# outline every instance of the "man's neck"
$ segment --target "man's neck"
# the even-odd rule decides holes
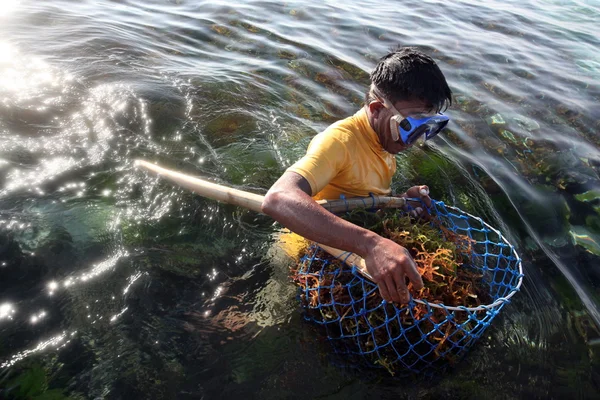
[[[370,126],[376,134],[380,145],[384,144],[383,143],[382,139],[383,139],[377,129],[375,129],[374,118],[374,117],[369,108],[366,104],[365,106],[364,106],[368,121]]]

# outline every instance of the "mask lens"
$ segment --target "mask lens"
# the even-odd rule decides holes
[[[399,125],[402,129],[406,131],[410,131],[412,127],[411,126],[410,122],[405,118],[399,123]]]
[[[430,139],[434,137],[445,128],[448,122],[447,120],[445,121],[441,121],[434,124],[429,125],[430,129],[426,132],[426,139]]]
[[[409,134],[406,144],[411,144],[415,142],[418,138],[428,131],[429,126],[427,125],[422,125],[418,127],[415,130]]]
[[[417,127],[413,131],[409,133],[405,144],[411,144],[415,142],[418,138],[425,134],[425,140],[431,139],[437,135],[440,131],[444,129],[448,121],[428,121]]]

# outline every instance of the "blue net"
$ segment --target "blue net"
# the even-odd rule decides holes
[[[358,270],[329,255],[317,246],[312,246],[302,258],[293,277],[301,288],[299,297],[305,310],[305,318],[324,328],[325,333],[335,352],[351,363],[387,369],[390,373],[435,371],[459,360],[483,333],[520,286],[523,278],[520,259],[512,245],[499,232],[478,218],[441,202],[433,201],[430,213],[434,218],[429,223],[438,227],[443,238],[448,232],[469,237],[470,246],[459,267],[477,277],[478,295],[470,294],[473,302],[466,306],[412,297],[408,304],[401,306],[383,301],[376,285],[361,275]],[[474,293],[474,288],[468,288],[470,293]]]

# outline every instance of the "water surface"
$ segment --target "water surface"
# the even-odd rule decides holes
[[[456,1],[354,2],[317,2],[63,1],[43,2],[7,0],[0,7],[0,380],[3,387],[22,376],[34,376],[47,389],[82,398],[400,398],[596,398],[600,384],[598,367],[600,308],[600,107],[600,40],[597,34],[600,9],[596,1],[536,0],[495,2]],[[400,380],[353,371],[331,363],[325,345],[301,316],[284,260],[271,252],[271,236],[279,227],[265,216],[206,200],[136,171],[132,160],[142,158],[263,195],[280,174],[302,155],[311,137],[333,122],[361,108],[369,72],[384,53],[397,45],[417,45],[437,60],[456,96],[447,135],[398,155],[397,191],[415,184],[429,184],[433,197],[480,216],[503,231],[519,249],[527,277],[523,288],[462,363],[436,380]]]

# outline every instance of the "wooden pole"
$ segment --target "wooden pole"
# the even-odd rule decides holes
[[[232,188],[217,184],[179,172],[161,167],[155,164],[142,160],[136,160],[135,165],[155,174],[205,197],[226,203],[240,206],[260,213],[264,196]],[[316,202],[332,213],[338,213],[352,210],[358,208],[396,208],[403,207],[406,203],[405,199],[400,197],[380,196],[373,195],[369,197],[357,197],[340,200],[319,200]]]
[[[195,177],[162,167],[144,160],[135,160],[135,166],[143,169],[168,180],[182,187],[190,190],[204,197],[249,209],[260,213],[264,196],[220,185]],[[352,198],[341,200],[321,200],[317,202],[332,213],[348,211],[360,207],[368,208],[403,207],[406,203],[404,198],[381,196],[372,196],[363,198]],[[373,280],[371,276],[367,271],[364,259],[353,253],[318,244],[324,250],[333,256],[340,259],[349,265],[354,266],[368,279]]]

